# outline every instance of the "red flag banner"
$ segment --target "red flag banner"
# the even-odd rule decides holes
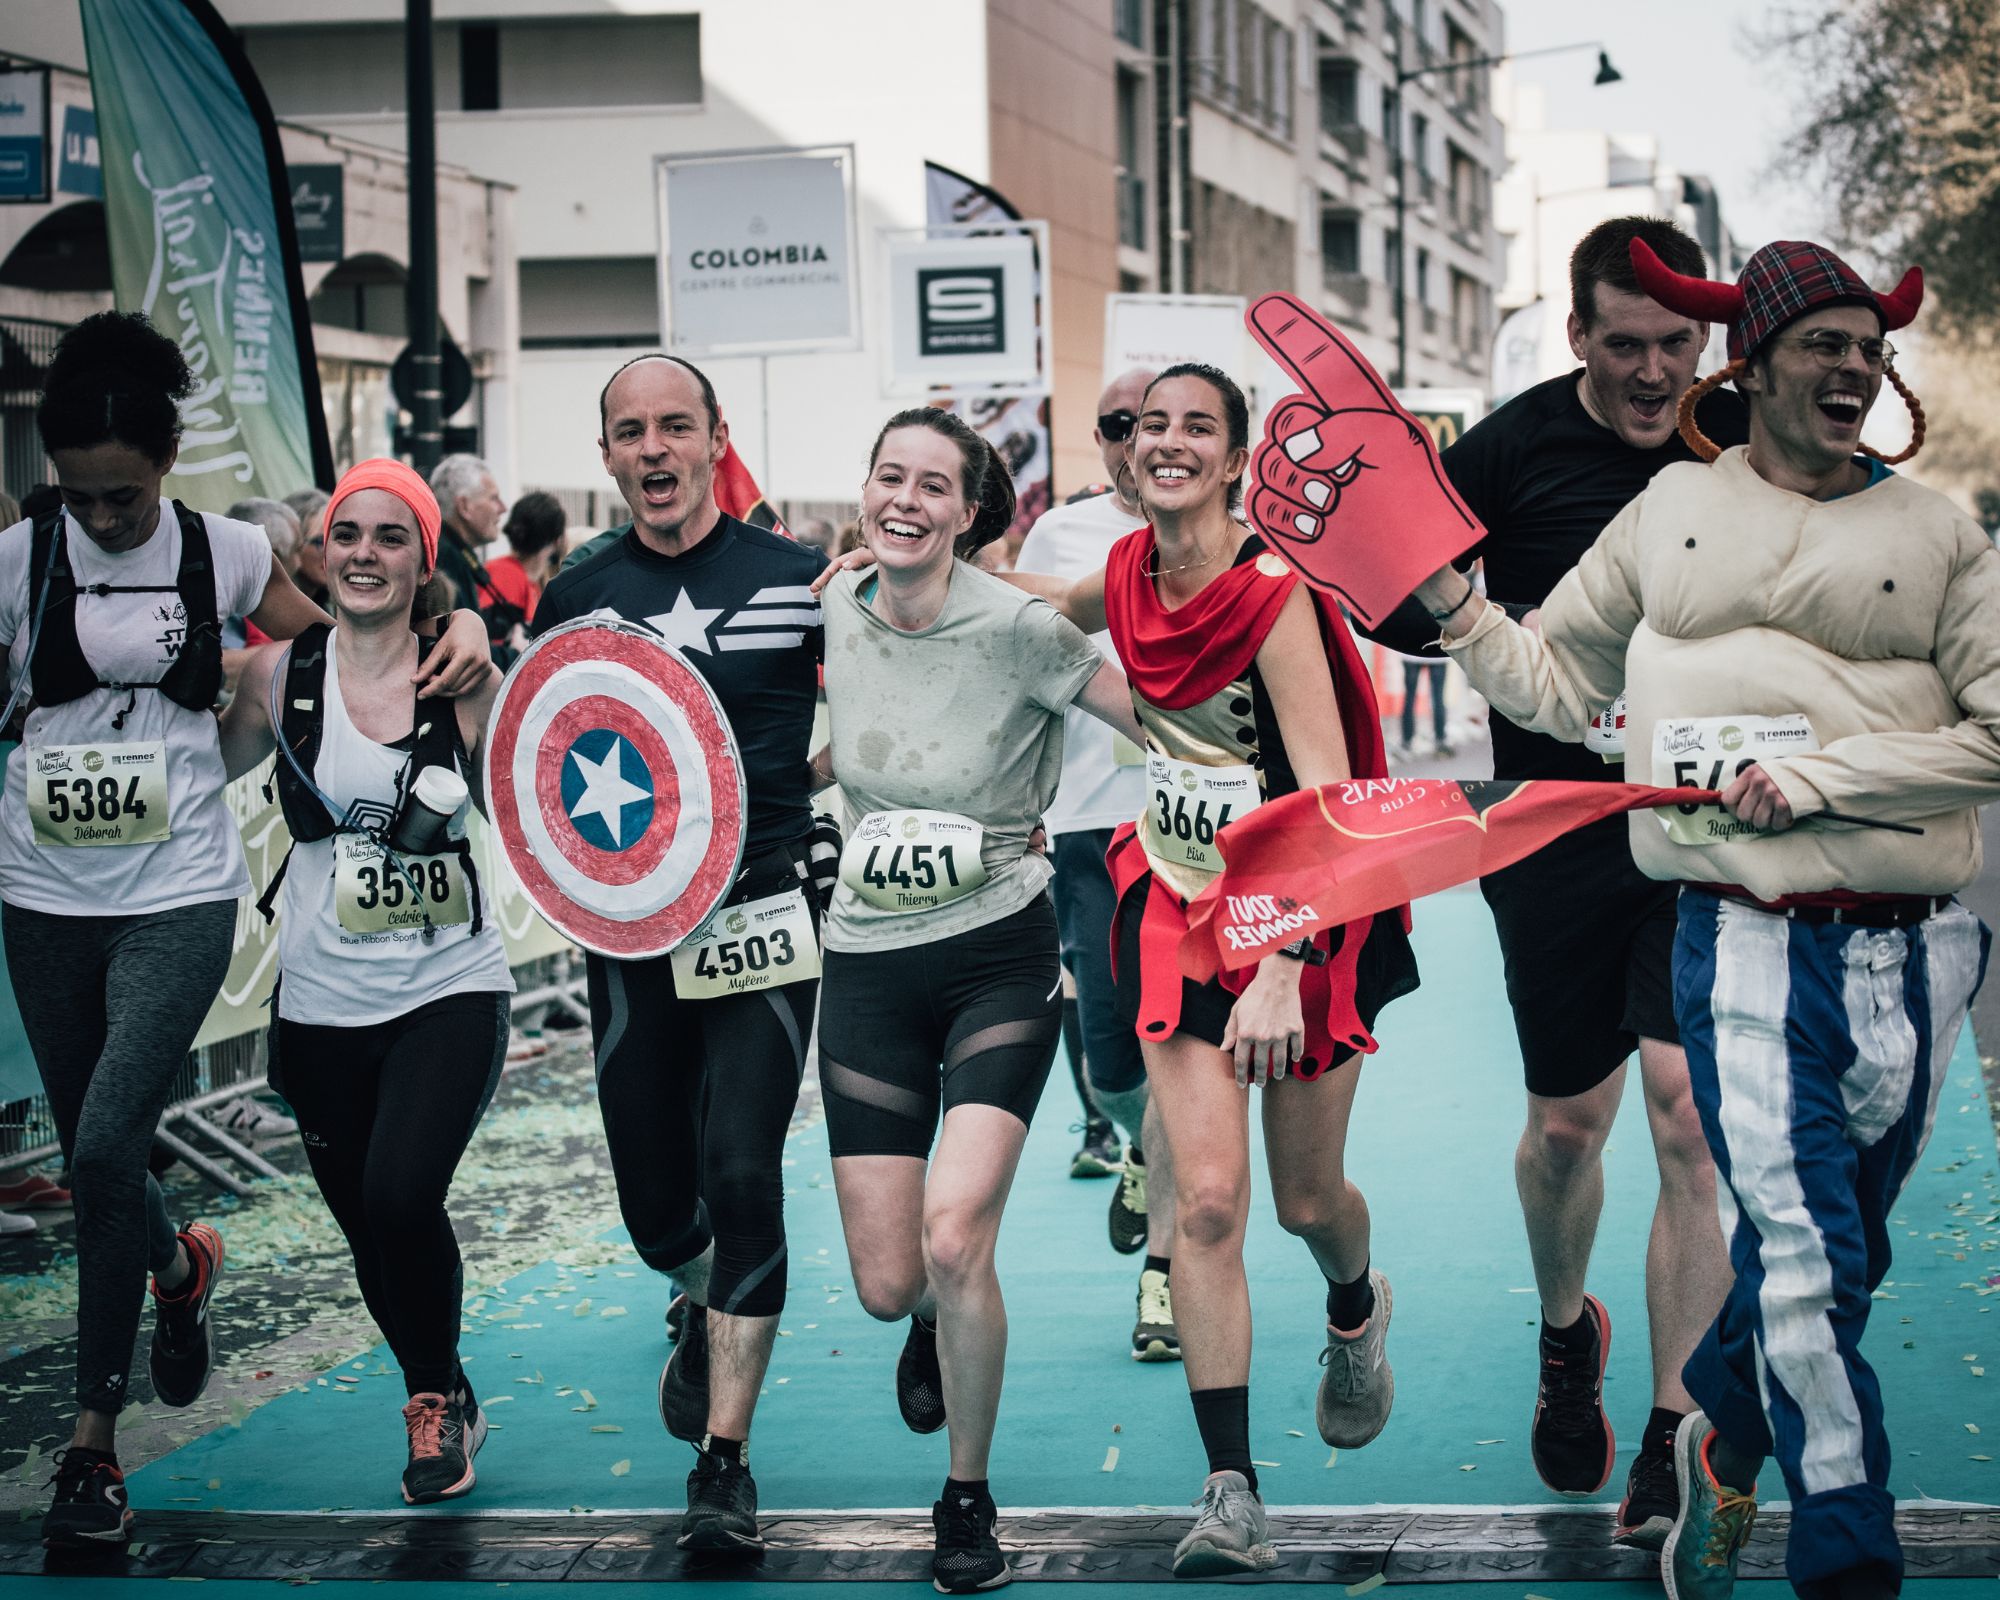
[[[714,473],[714,492],[718,507],[726,514],[746,523],[791,536],[731,443],[726,446],[724,454]]]
[[[1513,864],[1565,832],[1618,813],[1663,805],[1716,801],[1716,791],[1583,781],[1467,781],[1423,778],[1352,780],[1305,790],[1262,805],[1218,835],[1226,870],[1189,905],[1179,964],[1197,982],[1257,962],[1278,948],[1326,928],[1350,923]]]

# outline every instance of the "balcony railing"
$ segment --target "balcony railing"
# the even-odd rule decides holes
[[[1145,180],[1136,174],[1120,172],[1116,179],[1119,244],[1138,250],[1146,250],[1148,243],[1145,186]]]
[[[1366,315],[1370,298],[1370,281],[1360,271],[1343,271],[1329,264],[1323,268],[1323,286],[1327,294],[1341,303],[1350,314],[1358,317]]]

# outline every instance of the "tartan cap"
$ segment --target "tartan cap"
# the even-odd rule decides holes
[[[1894,290],[1883,294],[1871,288],[1851,267],[1823,246],[1804,241],[1780,241],[1764,246],[1751,257],[1736,285],[1685,276],[1668,268],[1642,239],[1632,240],[1629,253],[1641,288],[1659,304],[1680,314],[1728,325],[1728,352],[1732,360],[1747,359],[1773,334],[1811,311],[1839,305],[1858,304],[1876,310],[1885,333],[1912,322],[1923,299],[1922,269],[1911,267]]]

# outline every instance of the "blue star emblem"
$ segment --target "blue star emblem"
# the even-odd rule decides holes
[[[601,850],[621,852],[644,837],[653,817],[655,802],[654,779],[643,758],[627,739],[609,728],[594,728],[578,736],[563,759],[560,798],[573,827],[586,842]]]

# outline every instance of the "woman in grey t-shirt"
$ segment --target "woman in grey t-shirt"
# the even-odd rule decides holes
[[[934,1511],[937,1587],[967,1593],[1006,1580],[985,1477],[1005,1357],[1006,1321],[993,1259],[998,1225],[1031,1117],[1050,1069],[1060,1029],[1060,967],[1047,860],[1028,846],[1060,779],[1064,711],[1074,703],[1135,740],[1140,735],[1124,678],[1055,610],[963,560],[1013,520],[1013,488],[993,450],[956,415],[925,407],[893,416],[876,442],[863,492],[862,534],[877,564],[866,576],[842,572],[825,592],[825,680],[831,719],[831,773],[843,786],[847,843],[826,927],[818,1054],[836,1183],[857,1291],[873,1316],[912,1323],[897,1375],[898,1407],[915,1432],[950,1425],[950,1476]]]

